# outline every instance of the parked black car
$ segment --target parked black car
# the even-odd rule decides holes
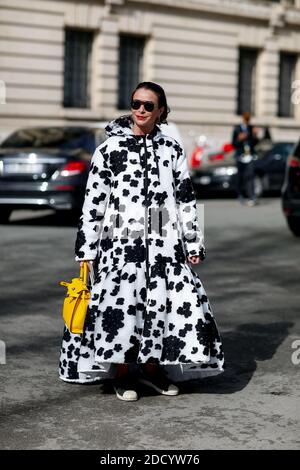
[[[234,157],[234,150],[230,152],[208,156],[207,160],[202,162],[200,167],[191,171],[191,175],[196,195],[200,197],[211,194],[236,193],[237,181],[237,172],[236,163]],[[257,196],[270,192],[280,192],[283,183],[287,158],[294,145],[294,142],[277,142],[264,152],[260,151],[254,156],[255,186],[255,192]]]
[[[91,158],[95,149],[106,137],[104,130],[96,127],[88,126],[57,126],[53,127],[34,127],[17,130],[5,139],[0,146],[0,222],[8,222],[12,210],[28,208],[33,209],[51,208],[61,212],[66,211],[78,214],[83,204],[85,190]]]
[[[237,171],[235,161],[233,155],[233,151],[224,154],[212,155],[212,159],[209,158],[201,162],[201,166],[199,168],[190,170],[191,177],[196,196],[201,197],[209,195],[228,193],[234,192],[236,187],[236,175]]]
[[[286,166],[288,157],[291,153],[295,144],[294,142],[286,141],[274,143],[272,147],[265,153],[260,155],[258,152],[258,158],[255,162],[255,173],[263,180],[263,192],[273,192],[280,193],[284,180]]]
[[[282,205],[283,211],[290,229],[295,236],[300,236],[300,140],[294,148],[287,160],[287,162],[284,183],[282,189]]]
[[[237,171],[236,162],[234,156],[234,151],[225,153],[221,159],[218,155],[213,155],[212,160],[203,161],[200,168],[190,171],[193,185],[196,197],[201,198],[201,197],[210,196],[236,195],[237,189]],[[260,197],[263,192],[263,176],[256,175],[254,180],[255,194]]]

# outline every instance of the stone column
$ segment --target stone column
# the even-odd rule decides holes
[[[118,59],[119,37],[118,17],[115,14],[105,13],[101,20],[98,47],[99,52],[96,70],[97,70],[97,81],[96,85],[97,93],[97,107],[101,114],[101,119],[105,120],[114,117],[117,104],[118,80]]]
[[[266,40],[264,49],[260,51],[257,64],[257,86],[256,107],[257,111],[256,114],[258,118],[262,118],[275,117],[277,113],[277,108],[279,77],[279,55],[276,38],[267,38]]]

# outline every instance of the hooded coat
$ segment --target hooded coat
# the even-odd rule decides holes
[[[187,261],[187,256],[199,256],[203,261],[206,255],[203,236],[198,224],[196,201],[184,151],[176,140],[163,134],[157,124],[149,135],[133,135],[131,116],[123,116],[109,123],[106,129],[108,139],[97,147],[92,157],[81,216],[79,220],[75,249],[75,261],[92,260],[95,276],[83,334],[72,334],[65,325],[60,360],[60,379],[73,382],[89,382],[113,377],[116,363],[127,363],[135,365],[148,362],[158,363],[165,368],[170,378],[180,381],[217,374],[223,371],[224,359],[222,344],[206,293],[199,278]]]

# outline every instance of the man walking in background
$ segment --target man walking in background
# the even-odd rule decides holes
[[[251,116],[249,112],[245,112],[242,114],[243,122],[235,127],[232,136],[232,143],[235,149],[235,157],[237,165],[237,185],[238,199],[243,203],[246,197],[246,201],[249,206],[254,206],[257,202],[254,185],[254,163],[253,158],[255,145],[258,143],[257,133],[257,129],[250,124],[250,120]]]

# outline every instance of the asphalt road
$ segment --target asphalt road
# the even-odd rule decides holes
[[[227,366],[226,372],[218,377],[183,384],[179,395],[175,397],[161,396],[142,387],[142,397],[135,403],[119,401],[109,386],[96,384],[87,385],[69,384],[58,380],[58,364],[62,330],[61,310],[65,289],[58,284],[77,275],[78,265],[74,260],[75,226],[56,219],[50,211],[46,213],[25,211],[13,213],[11,224],[0,226],[1,240],[1,258],[0,339],[6,344],[6,364],[0,364],[1,381],[0,418],[0,449],[290,449],[300,449],[299,420],[299,364],[292,364],[293,342],[300,339],[299,317],[300,295],[300,240],[291,235],[282,216],[279,199],[263,199],[259,206],[252,208],[240,206],[236,200],[205,200],[205,237],[208,259],[196,268],[205,288],[222,336]]]

